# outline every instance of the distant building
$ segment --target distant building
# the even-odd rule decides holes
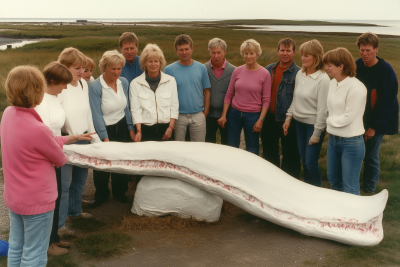
[[[87,23],[87,20],[76,20],[77,23]]]

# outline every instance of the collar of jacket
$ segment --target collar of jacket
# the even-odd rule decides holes
[[[138,83],[147,87],[150,88],[150,87],[147,81],[146,80],[146,76],[144,71],[142,74],[135,79],[137,83]],[[163,84],[161,83],[165,83],[169,81],[170,81],[170,76],[165,74],[161,71],[160,70],[160,74],[161,76],[159,85]]]
[[[296,65],[295,61],[293,60],[292,64],[283,72],[290,71],[288,72],[293,72],[294,69]],[[275,72],[276,68],[280,62],[279,60],[272,68],[272,71]]]

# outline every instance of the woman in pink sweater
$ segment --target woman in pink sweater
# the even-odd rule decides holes
[[[67,156],[63,153],[62,148],[64,144],[78,138],[78,136],[59,136],[55,137],[49,127],[44,124],[38,114],[34,109],[42,100],[44,95],[45,81],[43,75],[37,68],[29,66],[20,66],[11,70],[7,78],[5,86],[8,101],[13,105],[5,109],[1,122],[0,131],[3,169],[4,177],[4,196],[5,204],[9,208],[10,226],[8,266],[26,266],[27,264],[37,266],[46,266],[47,260],[47,252],[52,224],[53,212],[57,195],[57,186],[55,172],[53,165],[59,167],[65,164],[68,160]]]
[[[241,46],[240,51],[246,62],[246,64],[238,67],[233,71],[227,93],[225,96],[223,112],[221,118],[217,121],[223,128],[227,122],[228,138],[228,145],[235,147],[239,147],[240,141],[240,135],[243,128],[244,132],[246,145],[246,150],[259,156],[259,135],[270,103],[271,93],[271,81],[270,72],[256,62],[262,52],[260,44],[252,39],[244,41]],[[232,106],[229,113],[227,120],[227,114],[230,106]]]

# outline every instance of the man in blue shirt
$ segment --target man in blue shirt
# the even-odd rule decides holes
[[[125,58],[126,62],[123,68],[120,76],[126,78],[130,84],[132,80],[141,75],[144,72],[140,69],[139,60],[139,56],[137,56],[139,41],[137,37],[134,33],[129,32],[125,32],[120,36],[119,43],[121,52]]]
[[[206,67],[202,64],[196,61],[191,58],[193,50],[193,41],[187,34],[181,34],[175,40],[175,48],[176,52],[179,57],[179,60],[169,65],[164,69],[164,73],[172,76],[176,79],[178,92],[179,106],[179,117],[175,124],[175,141],[185,141],[185,138],[188,127],[189,129],[191,141],[205,142],[206,130],[206,118],[209,112],[210,102],[210,84]]]

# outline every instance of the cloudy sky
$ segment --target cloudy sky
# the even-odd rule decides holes
[[[303,20],[307,19],[330,20],[399,20],[400,0],[290,0],[139,0],[22,0],[2,0],[0,6],[0,18],[89,18],[97,18],[144,19],[148,18],[157,19],[283,19],[298,19]]]

